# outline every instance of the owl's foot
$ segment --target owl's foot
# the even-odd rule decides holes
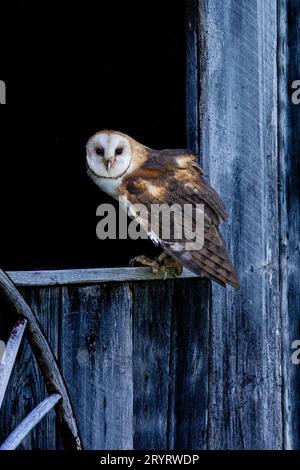
[[[182,272],[182,265],[175,260],[163,251],[160,256],[153,260],[144,255],[133,258],[130,262],[130,266],[134,266],[135,262],[142,264],[143,266],[147,266],[151,267],[154,274],[159,274],[163,275],[164,279],[172,277],[176,278],[180,276]]]
[[[162,252],[156,260],[160,267],[165,269],[169,275],[169,276],[174,277],[178,277],[182,274],[183,266],[173,258],[166,253],[167,252]]]

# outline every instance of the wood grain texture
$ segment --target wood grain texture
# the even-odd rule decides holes
[[[62,270],[24,271],[7,272],[7,274],[17,287],[33,287],[73,285],[89,285],[102,283],[117,282],[142,281],[159,280],[164,279],[164,274],[154,274],[151,269],[142,267],[128,268],[118,268],[83,269]],[[184,268],[180,278],[195,278],[199,276]]]
[[[168,448],[169,392],[171,377],[170,367],[173,306],[173,298],[174,284],[172,280],[167,282],[134,284],[133,289],[133,312],[134,316],[133,331],[133,368],[134,390],[134,448],[142,450],[159,450]]]
[[[20,423],[47,395],[46,387],[40,371],[26,338],[24,338],[13,370],[6,394],[3,406],[0,412],[0,440],[3,441]],[[38,319],[46,334],[54,353],[57,354],[58,338],[58,314],[60,303],[60,294],[58,289],[48,288],[38,290],[22,291],[23,296],[27,300]],[[47,449],[51,450],[56,448],[56,417],[53,409],[45,418],[21,443],[20,449]]]
[[[199,108],[199,103],[201,90],[200,83],[200,70],[199,37],[199,30],[200,24],[198,2],[195,0],[186,0],[186,46],[187,50],[186,71],[187,82],[186,93],[186,107],[187,111],[186,115],[187,141],[187,149],[197,155],[199,154],[199,148],[200,144],[199,137],[199,121],[200,117]]]
[[[277,64],[277,3],[272,0],[221,0],[198,0],[200,72],[200,85],[199,120],[195,134],[200,131],[200,149],[205,173],[209,174],[210,182],[225,201],[229,214],[229,222],[223,232],[241,280],[241,289],[236,292],[230,289],[224,290],[213,284],[210,321],[208,430],[207,447],[211,449],[281,449],[283,445],[281,343],[281,321],[279,287],[278,179]]]
[[[61,368],[70,392],[75,408],[76,415],[79,422],[85,448],[90,449],[131,449],[133,445],[133,425],[132,421],[133,397],[132,362],[132,329],[131,292],[127,283],[120,285],[113,284],[78,288],[70,287],[62,287],[62,322],[59,327],[61,332],[60,341],[60,348]]]
[[[300,366],[292,363],[291,358],[293,352],[292,343],[300,338],[300,217],[300,172],[299,159],[300,137],[300,106],[293,104],[291,84],[300,78],[300,3],[295,0],[280,0],[279,20],[278,77],[279,81],[279,125],[280,191],[280,230],[281,242],[280,246],[281,258],[281,296],[283,320],[284,354],[284,362],[283,366],[284,378],[284,444],[286,449],[300,449]]]
[[[0,293],[3,301],[5,301],[7,310],[6,317],[8,318],[21,316],[28,320],[26,332],[26,336],[34,355],[34,357],[39,367],[39,371],[43,377],[48,393],[59,393],[63,399],[56,405],[56,410],[65,447],[80,450],[82,446],[75,417],[73,411],[68,392],[65,386],[64,380],[59,370],[57,362],[50,345],[42,330],[35,314],[32,309],[21,294],[16,288],[8,276],[0,269]]]
[[[52,394],[46,398],[33,410],[28,414],[24,419],[13,431],[7,438],[4,443],[0,447],[0,451],[9,450],[16,450],[21,443],[25,438],[32,430],[54,407],[61,399],[61,396],[58,394]]]
[[[198,450],[206,447],[207,405],[208,325],[208,281],[198,279],[192,281],[184,280],[169,281],[162,283],[152,283],[134,284],[133,289],[134,346],[133,363],[134,393],[134,448],[144,450],[191,449]]]
[[[16,323],[6,344],[4,343],[4,348],[1,352],[0,359],[0,410],[2,405],[5,394],[12,370],[14,366],[16,359],[20,346],[26,327],[27,321],[21,318],[16,322]]]
[[[187,279],[155,282],[135,282],[130,286],[126,283],[117,284],[112,283],[86,287],[75,286],[59,288],[25,289],[23,293],[34,312],[39,314],[42,325],[54,348],[67,383],[80,425],[85,449],[157,449],[190,448],[199,449],[205,447],[205,435],[203,430],[207,415],[207,320],[208,316],[207,281],[196,278],[192,283]],[[4,419],[0,424],[0,431],[6,430],[3,439],[39,401],[46,393],[38,368],[28,348],[24,345],[25,351],[18,361],[9,397],[16,395],[14,406],[16,416],[8,429],[7,425],[12,415],[8,399]],[[31,433],[21,444],[22,449],[46,449],[60,447],[60,436],[56,432],[55,414],[51,412]],[[28,402],[26,407],[20,396],[25,379],[28,384]]]
[[[173,382],[170,395],[169,411],[170,417],[170,448],[177,450],[202,450],[207,448],[207,426],[208,390],[209,334],[210,281],[206,280],[195,279],[187,281],[174,281],[172,340],[171,345],[172,363],[172,378]]]
[[[21,292],[26,301],[27,301],[38,319],[56,358],[58,357],[58,343],[59,333],[58,328],[60,315],[61,295],[59,288],[46,287],[39,289],[22,289]],[[31,448],[48,449],[53,451],[56,447],[57,435],[56,437],[57,421],[55,410],[51,410],[32,432],[28,439],[32,435],[37,441],[30,444]],[[36,405],[48,395],[47,389],[46,385],[33,354],[29,347],[31,359],[36,371],[36,377],[38,377],[40,392],[35,398]],[[22,445],[25,445],[23,440]]]

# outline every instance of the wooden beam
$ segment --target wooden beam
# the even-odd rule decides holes
[[[151,280],[161,280],[165,278],[161,275],[152,273],[151,268],[138,267],[134,268],[121,268],[82,269],[63,270],[23,271],[6,272],[13,283],[18,287],[39,286],[39,287],[46,286],[75,285],[87,285],[112,282],[148,281]],[[184,268],[180,278],[194,278],[198,276]]]
[[[27,319],[20,319],[16,324],[13,329],[5,347],[3,356],[0,359],[0,408],[1,408],[6,390],[10,377],[16,358],[21,342],[27,323]]]
[[[294,364],[291,358],[294,351],[292,347],[293,342],[300,339],[300,249],[300,183],[299,160],[300,136],[300,105],[293,103],[292,96],[292,83],[300,78],[300,3],[296,0],[279,0],[278,84],[279,94],[279,137],[278,142],[279,146],[280,196],[280,273],[281,283],[280,290],[283,330],[281,335],[283,342],[283,378],[284,448],[288,450],[295,450],[300,448],[300,365]]]
[[[45,336],[42,331],[34,314],[31,309],[15,286],[5,273],[0,268],[0,293],[6,301],[11,314],[24,317],[28,320],[27,331],[27,338],[34,353],[47,387],[49,394],[58,393],[63,397],[57,407],[57,414],[62,427],[62,433],[65,439],[66,446],[79,450],[82,449],[82,445],[78,428],[69,396],[68,392],[53,353]]]
[[[70,393],[76,412],[76,416],[81,427],[81,434],[86,448],[92,450],[131,450],[133,438],[133,358],[132,289],[127,283],[115,284],[110,283],[83,287],[66,286],[62,288],[61,307],[61,322],[59,326],[59,345],[61,370],[66,381],[71,384]]]
[[[201,159],[205,173],[226,204],[229,216],[228,223],[220,226],[241,281],[240,290],[224,289],[213,283],[210,317],[207,425],[207,449],[281,449],[283,444],[282,385],[282,322],[280,302],[279,255],[278,158],[278,55],[278,2],[273,0],[213,0],[195,0],[197,6],[198,30],[199,77],[195,84],[194,74],[188,84],[199,88],[199,118],[194,131],[190,130],[189,135],[199,136]],[[294,150],[294,173],[297,165],[296,144]],[[295,202],[293,218],[297,220],[296,208],[300,207]],[[297,254],[295,242],[292,258]],[[295,49],[295,61],[300,56]],[[195,61],[193,48],[191,60]],[[295,200],[299,191],[295,188]]]
[[[4,442],[0,447],[0,451],[9,450],[15,450],[20,444],[23,440],[30,432],[44,417],[61,399],[61,394],[53,394],[48,397],[33,410],[17,427]]]

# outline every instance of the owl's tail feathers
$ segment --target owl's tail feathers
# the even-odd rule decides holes
[[[240,288],[240,281],[238,276],[235,270],[229,257],[226,259],[219,259],[214,261],[211,256],[209,259],[204,252],[206,250],[200,250],[193,253],[192,260],[189,264],[189,269],[195,273],[204,276],[208,277],[209,279],[218,283],[224,287],[228,284],[237,289]]]

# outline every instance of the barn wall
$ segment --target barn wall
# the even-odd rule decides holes
[[[206,413],[207,405],[208,330],[208,281],[197,279],[163,281],[104,283],[87,286],[74,286],[23,288],[22,293],[38,317],[56,355],[71,396],[85,449],[198,449],[205,448]],[[23,341],[0,414],[0,442],[46,395],[43,380],[26,340]],[[56,424],[55,413],[51,412],[23,442],[20,449],[53,449],[61,447],[61,439]]]
[[[300,11],[299,2],[292,1],[256,0],[197,0],[188,2],[190,12],[188,27],[188,70],[190,70],[187,96],[189,145],[191,149],[199,149],[202,165],[212,184],[224,198],[229,214],[229,221],[223,231],[241,279],[240,291],[224,290],[213,284],[209,326],[209,363],[208,430],[207,447],[213,449],[264,449],[299,448],[299,381],[300,369],[291,365],[291,342],[299,337],[299,231],[299,109],[291,105],[288,89],[292,80],[299,78],[299,31]]]

